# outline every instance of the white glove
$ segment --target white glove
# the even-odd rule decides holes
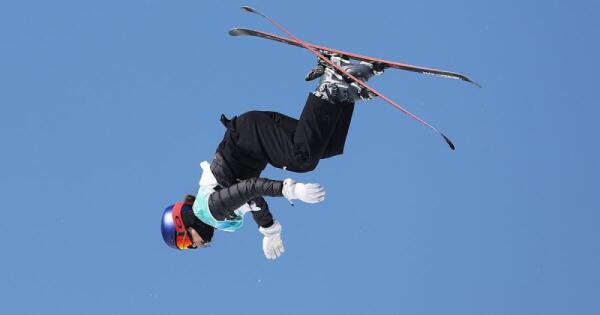
[[[260,227],[259,230],[264,236],[263,241],[263,251],[267,259],[275,259],[280,256],[284,253],[284,246],[281,237],[281,233],[282,227],[276,219],[271,227],[266,228]]]
[[[296,182],[289,178],[284,180],[282,192],[285,198],[290,201],[296,199],[300,200],[307,203],[317,203],[323,201],[325,198],[325,190],[320,184],[312,183],[305,184]]]

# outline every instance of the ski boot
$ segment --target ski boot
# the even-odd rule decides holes
[[[317,90],[312,93],[320,98],[328,101],[332,103],[341,102],[349,102],[353,103],[358,100],[368,100],[376,96],[346,76],[339,73],[319,58],[317,66],[306,76],[305,80],[308,81],[321,77]],[[351,63],[349,59],[344,56],[329,54],[327,57],[335,64],[339,66],[350,74],[365,82],[374,75],[379,75],[383,73],[383,67],[377,64],[362,62],[355,64]]]
[[[329,65],[320,58],[317,58],[317,65],[306,75],[305,80],[306,81],[311,81],[323,75],[326,67]],[[324,55],[329,58],[330,58],[330,55]]]

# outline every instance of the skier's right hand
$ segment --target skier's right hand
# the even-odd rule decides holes
[[[272,260],[276,259],[284,253],[284,246],[281,237],[282,226],[280,224],[276,219],[272,226],[266,228],[262,227],[259,227],[259,231],[264,235],[263,240],[263,251],[266,258]]]
[[[325,198],[325,190],[320,184],[312,183],[305,184],[296,182],[292,179],[289,178],[284,180],[282,192],[285,198],[291,201],[297,199],[307,203],[317,203],[323,201]]]

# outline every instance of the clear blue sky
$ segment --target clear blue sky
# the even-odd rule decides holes
[[[600,172],[598,79],[600,26],[597,20],[600,5],[592,1],[305,1],[297,2],[265,1],[21,1],[0,3],[0,190],[2,198],[0,296],[1,314],[487,314],[600,314],[599,176]],[[484,86],[483,90],[458,81],[393,70],[371,81],[374,86],[451,136],[458,148],[452,153],[438,136],[380,100],[357,105],[345,155],[324,161],[314,173],[296,175],[269,168],[264,176],[323,183],[329,194],[322,204],[289,206],[284,199],[270,200],[272,211],[282,224],[286,252],[277,262],[266,261],[261,250],[261,236],[251,221],[241,232],[217,234],[211,249],[182,253],[166,248],[159,233],[159,218],[165,206],[196,190],[200,161],[210,159],[224,131],[218,120],[220,114],[235,115],[252,109],[275,110],[297,117],[313,84],[302,81],[316,60],[308,51],[258,39],[228,37],[227,30],[235,26],[278,32],[261,18],[238,11],[244,3],[265,11],[306,41],[392,60],[467,73]]]

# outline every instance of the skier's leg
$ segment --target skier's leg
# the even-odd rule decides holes
[[[322,158],[327,158],[342,154],[344,150],[345,144],[351,121],[354,109],[354,104],[348,104],[350,105],[344,106],[343,111],[339,119],[333,135],[332,136],[326,148]]]
[[[312,171],[322,158],[330,157],[342,153],[352,117],[355,100],[369,98],[367,91],[352,83],[347,82],[331,68],[326,68],[322,73],[320,82],[316,91],[309,94],[302,113],[298,121],[281,114],[272,112],[252,112],[239,117],[238,121],[251,121],[245,124],[249,129],[241,133],[243,138],[239,143],[247,147],[259,140],[261,152],[264,152],[269,163],[275,166],[297,172],[305,172]],[[379,74],[377,67],[366,63],[352,64],[347,60],[334,56],[332,60],[354,76],[366,81],[375,74]],[[255,147],[251,154],[258,155],[259,149]],[[268,122],[267,115],[272,121]],[[289,136],[293,136],[291,143]],[[312,78],[318,77],[312,74]]]
[[[298,172],[306,172],[314,170],[319,162],[325,155],[326,150],[335,134],[340,132],[338,126],[340,119],[347,110],[345,108],[353,108],[354,103],[333,103],[310,93],[308,97],[302,113],[298,122],[293,138],[294,146],[293,159],[289,161],[288,169]],[[340,136],[346,138],[342,128]]]
[[[322,156],[336,128],[337,121],[344,111],[343,105],[337,104],[332,104],[310,93],[299,121],[290,117],[275,112],[251,111],[229,120],[225,119],[224,123],[228,129],[224,138],[219,147],[218,152],[224,157],[222,162],[214,161],[213,164],[223,164],[222,168],[228,171],[227,178],[244,179],[256,176],[265,168],[267,163],[275,167],[297,172],[305,172],[313,170]]]
[[[297,127],[294,139],[296,145],[304,155],[303,159],[307,162],[300,166],[312,171],[320,159],[342,154],[354,109],[354,101],[362,99],[368,99],[372,96],[364,89],[338,74],[319,59],[317,67],[307,75],[306,80],[311,80],[321,77],[317,90],[309,96]],[[351,74],[366,82],[373,75],[382,73],[382,67],[366,63],[353,64],[338,56],[331,56],[332,61],[343,68]]]
[[[276,167],[298,172],[307,172],[313,170],[322,158],[333,156],[342,153],[353,111],[354,101],[361,98],[364,91],[347,82],[330,68],[325,68],[317,90],[309,95],[299,120],[274,112],[251,111],[230,120],[223,117],[222,121],[227,126],[228,131],[218,150],[225,156],[236,178],[248,178],[252,175],[261,172],[266,166],[267,162]],[[334,61],[341,65],[350,73],[366,81],[375,73],[371,64],[351,64],[347,61],[338,57],[331,57]]]

